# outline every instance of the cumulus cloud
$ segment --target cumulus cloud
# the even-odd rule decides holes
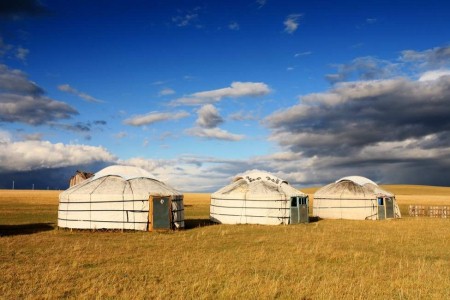
[[[260,82],[233,82],[230,87],[207,91],[198,92],[190,95],[186,97],[179,98],[172,102],[172,105],[201,105],[209,103],[219,102],[224,98],[254,97],[263,96],[271,92],[269,86],[264,83]]]
[[[0,92],[5,93],[10,93],[23,95],[40,96],[44,95],[44,90],[35,83],[29,80],[24,72],[17,69],[11,69],[7,66],[3,64],[0,64]]]
[[[10,141],[3,143],[0,149],[0,161],[2,162],[0,166],[0,172],[15,171],[27,171],[41,169],[55,168],[71,166],[76,166],[82,164],[88,164],[98,162],[111,162],[116,160],[117,158],[104,148],[100,147],[84,145],[68,145],[61,143],[52,143],[48,141],[42,141],[31,140],[27,141]]]
[[[367,56],[369,57],[360,57],[353,60],[349,63],[345,64],[333,65],[337,69],[337,73],[332,74],[328,74],[324,77],[331,83],[335,83],[350,80],[369,80],[390,78],[394,75],[398,73],[400,66],[397,64],[386,60],[376,59],[378,58]]]
[[[125,120],[124,119],[124,124],[129,125],[135,126],[139,126],[151,124],[157,122],[172,120],[175,120],[187,117],[190,115],[188,112],[182,111],[171,113],[173,112],[151,112],[147,114],[134,116]]]
[[[83,99],[88,102],[97,103],[103,103],[104,101],[98,99],[90,95],[83,92],[81,92],[76,89],[72,87],[68,84],[61,84],[63,85],[59,85],[58,88],[61,91],[66,92],[77,96]]]
[[[449,76],[450,74],[450,70],[432,70],[434,71],[429,71],[422,74],[421,75],[418,80],[421,81],[433,81],[443,76]]]
[[[450,66],[450,46],[445,46],[441,47],[437,47],[429,49],[423,51],[407,50],[401,52],[400,60],[409,63],[413,63],[421,68],[430,69],[442,68]]]
[[[242,140],[246,136],[231,133],[223,129],[216,127],[225,121],[223,119],[220,115],[216,107],[211,104],[206,104],[197,110],[198,117],[196,121],[197,127],[190,128],[184,131],[189,135],[207,139],[214,139],[232,141],[237,141]]]
[[[167,183],[184,192],[212,192],[229,183],[232,177],[236,174],[245,170],[246,163],[239,160],[225,160],[212,157],[198,156],[183,156],[172,159],[147,159],[139,157],[132,158],[118,162],[122,164],[137,166],[147,170],[158,179]]]
[[[186,133],[190,135],[207,139],[214,139],[230,141],[239,141],[245,138],[245,136],[243,135],[229,133],[229,132],[220,128],[206,128],[194,127],[196,128],[191,128],[186,130]]]
[[[45,96],[44,90],[35,83],[29,80],[24,72],[16,69],[11,69],[5,65],[0,64],[0,122],[20,122],[35,125],[40,125],[49,122],[61,119],[66,119],[78,114],[77,110],[65,103],[51,99]]]
[[[54,120],[66,119],[79,113],[75,109],[65,103],[53,100],[46,97],[37,97],[0,93],[0,122],[19,122],[34,125],[40,125],[45,124]]]
[[[196,122],[197,125],[204,128],[211,128],[216,127],[225,121],[223,119],[220,115],[216,107],[211,104],[209,104],[202,106],[197,112],[198,114],[198,118]]]
[[[300,18],[304,15],[300,14],[289,14],[283,23],[285,27],[284,31],[290,34],[294,33],[298,28]]]
[[[303,157],[303,163],[308,162],[318,172],[324,170],[335,177],[356,174],[373,177],[389,182],[403,180],[408,183],[427,182],[437,184],[443,184],[445,180],[437,178],[450,164],[450,76],[443,75],[433,80],[412,80],[404,78],[343,83],[326,92],[311,94],[301,97],[299,104],[277,112],[266,118],[265,123],[272,131],[270,138],[286,149]],[[427,174],[420,172],[421,168],[432,172]],[[417,172],[408,174],[405,170]],[[323,176],[317,180],[327,180]],[[400,169],[396,171],[394,165]],[[431,170],[432,165],[436,172]]]

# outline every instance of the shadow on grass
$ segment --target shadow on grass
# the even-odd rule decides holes
[[[310,216],[309,219],[309,223],[313,223],[317,222],[321,220],[319,217],[314,216]]]
[[[187,230],[199,227],[209,226],[215,224],[209,219],[185,219],[185,229],[187,229]]]
[[[7,236],[24,235],[37,233],[41,232],[54,230],[54,223],[30,223],[32,224],[28,224],[6,225],[0,225],[0,237]]]

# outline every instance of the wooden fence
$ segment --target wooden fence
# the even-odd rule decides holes
[[[415,217],[419,217],[424,216],[438,218],[450,218],[450,206],[433,206],[413,205],[409,205],[409,215]]]

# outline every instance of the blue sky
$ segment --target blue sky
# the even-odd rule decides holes
[[[140,166],[183,191],[212,191],[224,185],[236,174],[251,169],[263,169],[273,173],[299,187],[323,184],[347,175],[362,175],[380,183],[403,183],[449,185],[450,149],[450,5],[443,1],[282,1],[67,1],[6,0],[0,6],[0,187],[9,188],[14,180],[17,187],[64,188],[69,177],[77,168],[95,172],[103,166],[120,163]]]

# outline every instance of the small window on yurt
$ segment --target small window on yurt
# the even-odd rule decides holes
[[[384,205],[384,199],[382,198],[378,198],[378,205]]]
[[[299,204],[302,205],[306,205],[307,203],[307,198],[305,197],[301,197],[299,200]]]
[[[291,197],[291,207],[297,207],[297,198],[299,197]]]

